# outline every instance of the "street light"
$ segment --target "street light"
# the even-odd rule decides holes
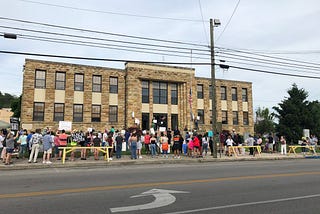
[[[216,87],[215,80],[215,66],[214,47],[214,27],[217,27],[222,24],[221,23],[219,19],[214,19],[214,22],[211,18],[210,21],[210,41],[211,63],[211,71],[212,99],[212,131],[216,136],[217,132],[217,127],[216,108],[216,102],[215,85]],[[217,142],[215,142],[215,137],[213,137],[213,152],[214,150],[213,157],[216,158],[217,158]]]

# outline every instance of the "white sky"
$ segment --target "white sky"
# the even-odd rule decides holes
[[[226,25],[239,0],[92,0],[88,1],[80,0],[9,0],[0,0],[0,17],[17,19],[93,30],[167,40],[180,41],[209,45],[209,18],[220,18],[221,26],[214,28],[215,40],[215,46],[218,47],[247,50],[261,50],[268,53],[278,51],[292,54],[270,55],[276,57],[281,57],[320,64],[320,30],[319,26],[320,14],[320,0],[241,0],[228,26]],[[320,96],[318,86],[320,79],[313,79],[274,75],[230,68],[227,72],[217,67],[215,76],[220,79],[228,79],[253,82],[254,111],[258,107],[271,107],[277,105],[287,95],[286,91],[295,83],[309,92],[309,101],[318,100]],[[184,58],[168,56],[164,54],[157,55],[98,48],[35,41],[23,39],[18,37],[17,41],[0,37],[0,51],[12,51],[103,58],[154,61],[191,62],[191,57]],[[22,71],[25,58],[30,58],[118,68],[124,69],[124,63],[100,62],[14,55],[0,54],[0,70],[1,78],[0,91],[20,95],[22,90]],[[83,36],[100,37],[118,40],[122,38],[91,33],[79,32],[56,29],[0,19],[0,25],[5,26],[63,33]],[[306,70],[302,72],[282,70],[262,67],[255,67],[264,70],[312,76],[320,76],[320,69]],[[194,66],[196,70],[196,75],[200,77],[210,77],[210,66]],[[45,36],[38,33],[32,33],[0,27],[0,34],[7,33],[13,33],[25,35]],[[193,58],[192,62],[210,62],[202,59]],[[243,64],[233,64],[242,67],[251,67]],[[166,19],[164,18],[185,19],[180,20]],[[247,63],[246,58],[240,62]],[[204,23],[199,21],[203,16]],[[67,7],[74,7],[80,9],[72,9]],[[199,20],[193,22],[184,20]],[[220,35],[226,26],[224,33]],[[52,6],[59,5],[64,7]]]

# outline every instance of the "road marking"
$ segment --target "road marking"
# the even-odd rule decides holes
[[[216,182],[241,180],[256,179],[274,178],[281,177],[292,177],[310,175],[320,175],[320,171],[318,172],[309,172],[287,173],[278,174],[256,175],[248,176],[230,177],[214,178],[210,179],[188,180],[182,180],[163,182],[143,183],[123,185],[107,186],[90,187],[80,188],[67,189],[55,190],[44,191],[26,192],[18,193],[0,194],[0,199],[14,198],[27,197],[31,197],[49,195],[56,195],[70,193],[79,193],[84,192],[103,191],[110,190],[125,189],[136,188],[151,187],[169,185],[181,185],[185,184],[204,183]]]
[[[272,203],[276,203],[289,201],[305,199],[320,197],[320,194],[313,194],[315,195],[297,196],[299,197],[284,198],[269,200],[252,202],[242,203],[226,205],[220,206],[212,207],[197,209],[182,211],[166,213],[164,214],[182,214],[200,212],[214,210],[225,209],[230,208],[241,207],[245,206],[256,205]]]
[[[158,189],[153,189],[148,191],[147,191],[140,194],[141,195],[132,196],[129,198],[133,198],[147,196],[152,195],[156,198],[153,202],[145,204],[139,205],[130,206],[114,208],[110,208],[110,211],[114,213],[117,212],[124,212],[141,210],[158,208],[160,207],[167,206],[175,202],[176,198],[171,194],[174,193],[187,193],[189,192],[181,191],[170,190]]]

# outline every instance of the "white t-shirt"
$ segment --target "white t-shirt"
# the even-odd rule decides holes
[[[3,143],[4,137],[0,135],[0,148],[3,148]]]
[[[228,139],[226,140],[227,146],[232,146],[233,144],[233,140],[232,139]]]

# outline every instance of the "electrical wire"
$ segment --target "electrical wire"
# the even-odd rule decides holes
[[[126,13],[122,13],[107,11],[98,10],[88,9],[82,8],[56,4],[39,2],[38,1],[24,0],[17,0],[19,1],[36,4],[54,7],[76,10],[82,11],[99,13],[106,14],[119,15],[124,16],[137,17],[142,18],[159,19],[164,20],[179,21],[198,22],[202,22],[202,20],[191,19],[183,18],[162,17],[155,16],[151,16],[134,14]]]
[[[115,36],[130,38],[143,40],[147,40],[161,42],[168,43],[185,45],[196,46],[204,47],[208,48],[208,46],[203,44],[198,44],[187,42],[177,41],[169,40],[157,39],[153,38],[136,36],[124,34],[113,33],[100,31],[87,29],[81,28],[70,27],[66,26],[50,24],[46,23],[37,22],[11,18],[3,17],[0,16],[0,19],[3,20],[18,22],[29,24],[37,25],[55,28],[84,32],[101,34]]]

